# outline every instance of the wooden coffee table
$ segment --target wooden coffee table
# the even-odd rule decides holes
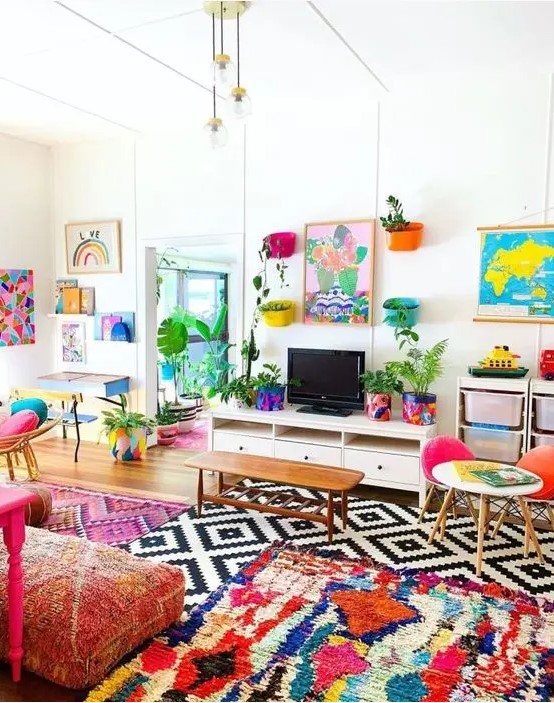
[[[333,537],[334,493],[341,493],[341,512],[343,528],[347,527],[348,492],[361,482],[365,475],[361,471],[252,455],[244,455],[231,452],[214,451],[195,455],[186,461],[185,465],[199,470],[198,485],[198,516],[201,517],[203,501],[207,501],[323,523],[327,525],[329,544]],[[224,484],[223,473],[230,475],[327,492],[327,500],[307,498],[287,492]],[[203,470],[218,472],[218,494],[204,494],[203,481]]]

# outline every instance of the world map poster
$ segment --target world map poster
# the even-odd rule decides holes
[[[554,322],[554,225],[496,228],[479,228],[481,236],[480,249],[480,265],[478,319],[490,317],[516,319],[523,321]]]

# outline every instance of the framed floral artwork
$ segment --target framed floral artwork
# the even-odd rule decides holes
[[[119,221],[109,221],[105,222],[97,222],[66,224],[65,229],[67,269],[67,274],[90,273],[113,273],[121,272],[121,258],[120,225]]]
[[[372,301],[374,250],[374,219],[309,223],[305,225],[305,271],[304,322],[311,323],[372,324]]]

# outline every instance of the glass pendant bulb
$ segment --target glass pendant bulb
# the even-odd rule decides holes
[[[236,73],[235,66],[228,54],[220,53],[215,56],[215,58],[211,64],[211,69],[213,81],[216,84],[225,86],[230,85],[234,82]]]
[[[245,88],[241,86],[235,86],[232,90],[226,101],[232,116],[238,119],[244,118],[248,116],[252,113],[252,103],[250,97],[249,97]]]
[[[204,131],[207,136],[209,145],[213,148],[219,148],[225,146],[228,140],[228,132],[221,118],[211,117],[207,122],[204,128]]]

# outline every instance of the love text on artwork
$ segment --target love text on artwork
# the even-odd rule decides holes
[[[88,239],[100,239],[100,231],[98,230],[91,230],[87,233],[79,232],[79,237],[81,241],[84,241]]]

